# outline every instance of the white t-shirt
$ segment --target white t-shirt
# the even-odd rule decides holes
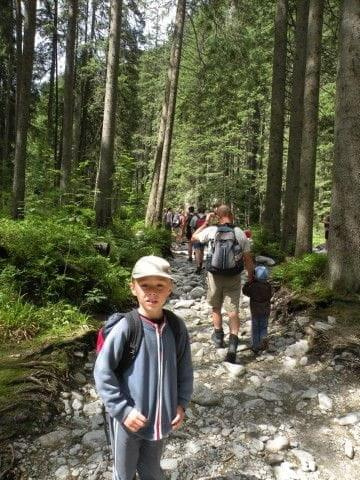
[[[215,239],[216,234],[218,230],[217,226],[210,226],[195,235],[199,242],[203,243],[207,243],[211,240]],[[234,231],[236,239],[240,246],[244,254],[245,253],[250,252],[251,248],[250,243],[244,232],[238,227],[234,227]]]

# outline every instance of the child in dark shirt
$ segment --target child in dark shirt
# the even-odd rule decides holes
[[[254,281],[245,283],[243,290],[243,294],[250,297],[250,306],[252,326],[252,350],[256,353],[266,348],[267,343],[266,339],[268,326],[268,320],[270,313],[270,302],[272,295],[272,289],[270,283],[267,281],[268,277],[268,269],[264,266],[258,266],[255,268]]]

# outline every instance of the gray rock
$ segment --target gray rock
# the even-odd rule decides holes
[[[214,392],[207,387],[200,384],[195,385],[195,386],[192,398],[192,402],[199,405],[206,406],[215,406],[221,404],[222,397],[219,392]]]
[[[261,399],[258,398],[256,399],[246,401],[243,405],[243,409],[247,411],[255,410],[259,410],[260,411],[265,408],[265,401]]]
[[[276,466],[274,469],[274,472],[276,480],[300,480],[300,478],[297,472],[291,469],[291,465],[287,462],[283,462],[280,466]]]
[[[336,423],[343,426],[348,425],[353,425],[357,424],[360,420],[360,412],[353,412],[341,417],[335,418],[334,421]]]
[[[273,439],[268,441],[266,444],[266,450],[272,453],[276,453],[280,451],[288,449],[290,445],[289,439],[286,436],[282,435],[278,435],[273,438]]]
[[[79,384],[83,385],[86,384],[87,380],[85,376],[85,375],[80,372],[76,372],[74,376],[74,380]]]
[[[178,462],[177,459],[174,459],[168,458],[166,459],[162,459],[161,462],[161,468],[165,471],[172,471],[176,470],[178,466]]]
[[[70,431],[63,428],[59,428],[59,429],[44,435],[38,438],[38,440],[41,446],[49,448],[56,447],[60,444],[63,444],[67,439],[70,435]]]
[[[344,452],[347,457],[351,459],[353,459],[355,454],[355,451],[352,443],[350,440],[346,439],[344,445]]]
[[[82,440],[82,444],[87,447],[89,447],[95,449],[104,447],[106,444],[106,440],[105,433],[103,429],[99,430],[95,430],[87,433],[83,436]]]
[[[304,356],[309,350],[310,348],[309,344],[307,340],[300,340],[295,343],[291,345],[288,346],[285,351],[285,355],[289,357],[293,357],[300,358]]]
[[[174,306],[175,309],[183,308],[188,309],[192,307],[195,303],[195,301],[193,300],[179,300]]]
[[[69,466],[64,465],[62,466],[56,470],[55,474],[55,478],[59,480],[67,480],[72,478],[71,473],[68,467]]]
[[[320,392],[318,395],[319,407],[320,409],[325,411],[329,411],[333,409],[333,402],[329,396],[324,393]]]
[[[224,365],[225,367],[228,371],[231,377],[232,376],[234,378],[240,377],[246,373],[246,369],[243,365],[237,364],[233,364],[228,362],[224,362]]]
[[[334,328],[334,326],[330,324],[323,322],[317,321],[313,326],[312,324],[313,329],[320,332],[324,332],[330,330]]]
[[[199,299],[203,296],[204,296],[206,292],[205,289],[199,286],[198,286],[194,288],[189,292],[189,296],[193,299]]]
[[[303,450],[298,449],[294,449],[293,451],[292,449],[292,453],[300,462],[301,466],[301,470],[305,472],[312,472],[316,471],[316,464],[313,455]]]
[[[99,400],[92,402],[84,405],[83,409],[83,413],[88,416],[92,416],[94,415],[101,414],[102,410],[102,402]]]

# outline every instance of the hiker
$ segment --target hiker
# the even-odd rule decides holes
[[[133,480],[137,470],[140,480],[161,480],[165,478],[160,467],[160,460],[163,448],[164,438],[173,430],[177,430],[183,422],[186,408],[190,400],[193,387],[193,373],[188,332],[183,321],[174,314],[162,309],[172,290],[173,286],[169,263],[160,257],[147,256],[139,259],[133,269],[130,287],[139,304],[138,309],[131,312],[138,319],[141,326],[142,338],[136,355],[131,364],[119,372],[125,350],[130,327],[127,317],[118,322],[107,335],[96,360],[94,374],[97,391],[102,399],[109,416],[111,442],[114,461],[113,470],[113,480]]]
[[[194,206],[189,206],[188,211],[185,218],[185,234],[186,238],[188,241],[188,261],[192,263],[192,259],[193,245],[191,240],[193,232],[191,228],[191,221],[193,217],[195,214],[194,213],[195,209]]]
[[[270,302],[272,295],[272,289],[270,283],[267,281],[268,277],[268,269],[263,265],[255,267],[254,276],[254,280],[245,284],[243,288],[243,294],[250,297],[251,325],[252,350],[256,354],[267,348],[267,340],[268,320],[270,313]]]
[[[175,211],[172,218],[172,229],[173,233],[175,236],[175,240],[178,244],[179,242],[179,238],[181,230],[181,217],[180,212],[176,211]]]
[[[196,267],[195,273],[200,274],[202,269],[204,253],[205,244],[197,241],[193,242],[193,247],[195,254]],[[191,231],[194,232],[206,221],[206,216],[204,207],[199,207],[196,214],[192,218],[190,223]]]
[[[163,218],[163,221],[165,229],[170,230],[172,230],[173,220],[173,213],[171,208],[168,208]]]
[[[233,215],[229,206],[220,204],[216,211],[216,215],[213,211],[206,216],[206,221],[193,233],[192,240],[204,243],[210,242],[206,262],[208,285],[207,299],[212,308],[212,317],[214,328],[212,339],[217,348],[224,348],[224,333],[222,323],[222,305],[227,310],[229,318],[229,328],[230,332],[228,349],[225,360],[231,363],[236,363],[236,352],[238,344],[238,334],[240,325],[239,316],[239,306],[241,282],[241,274],[244,264],[248,274],[248,280],[252,281],[254,268],[250,248],[250,244],[244,233],[240,228],[233,225]],[[208,226],[210,221],[213,221],[215,216],[217,217],[218,225]]]

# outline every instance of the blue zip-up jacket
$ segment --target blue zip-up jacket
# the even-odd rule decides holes
[[[136,433],[141,437],[150,440],[159,440],[168,434],[172,429],[171,422],[175,417],[178,404],[186,408],[190,400],[193,389],[193,372],[189,336],[184,322],[179,317],[180,328],[178,346],[180,355],[178,361],[174,335],[165,318],[164,322],[158,325],[143,319],[143,336],[137,356],[131,365],[119,377],[115,372],[121,360],[125,342],[129,335],[129,327],[125,317],[115,325],[106,338],[95,364],[94,375],[97,390],[104,403],[106,409],[110,416],[122,423],[134,407],[148,419],[147,425]]]

